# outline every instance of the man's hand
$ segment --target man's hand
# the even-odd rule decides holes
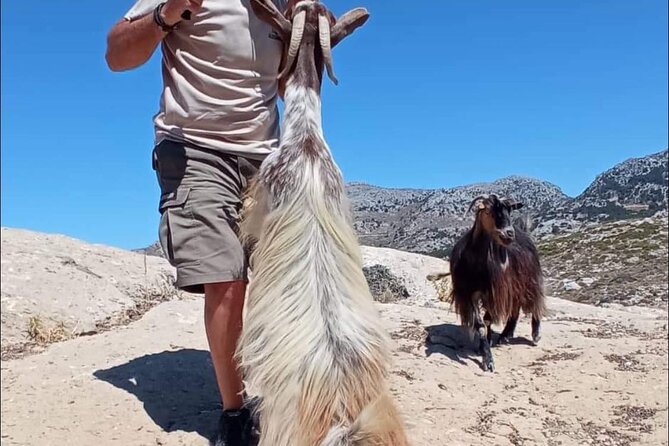
[[[149,13],[133,21],[122,20],[113,27],[108,36],[108,43],[106,57],[109,68],[113,71],[123,71],[137,67],[145,63],[152,55],[158,45],[167,34],[155,23],[153,13]],[[191,15],[198,12],[201,8],[203,0],[167,0],[161,10],[161,17],[165,24],[171,27],[183,20],[183,14],[187,12]]]
[[[163,7],[161,11],[162,19],[167,25],[172,26],[182,21],[182,15],[187,11],[193,14],[197,13],[201,8],[203,0],[168,0]]]

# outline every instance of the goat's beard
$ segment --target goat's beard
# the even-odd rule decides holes
[[[295,84],[294,76],[299,66],[305,67],[309,67],[307,71],[310,77],[312,72],[317,80],[317,84],[309,80],[308,86],[319,92],[322,85],[325,68],[322,52],[318,46],[308,43],[303,43],[300,48],[297,55],[297,59],[291,70],[285,70],[285,60],[282,60],[282,65],[281,67],[285,74],[278,79],[278,93],[281,98],[285,99],[286,90],[289,84]],[[303,52],[309,52],[308,56]],[[308,60],[304,60],[301,58],[307,58]]]

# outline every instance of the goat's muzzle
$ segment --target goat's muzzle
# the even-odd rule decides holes
[[[503,246],[507,246],[512,243],[515,239],[515,231],[513,227],[508,227],[503,229],[497,229],[495,230],[497,237],[499,241]]]

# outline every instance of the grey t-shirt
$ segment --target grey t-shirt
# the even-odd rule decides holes
[[[162,43],[163,60],[162,64],[163,88],[159,110],[154,119],[157,143],[167,138],[253,159],[261,159],[278,146],[279,120],[277,105],[277,75],[281,57],[282,46],[270,26],[259,20],[252,11],[248,0],[204,0],[201,9],[188,21],[182,21],[177,29],[166,36]],[[162,0],[138,0],[124,18],[131,21],[151,13]],[[285,0],[274,0],[278,7],[283,8]]]

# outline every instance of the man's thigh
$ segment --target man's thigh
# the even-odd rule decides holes
[[[190,292],[203,293],[205,284],[247,280],[247,260],[237,235],[237,226],[241,204],[241,195],[246,181],[240,171],[239,157],[186,146],[172,141],[163,141],[154,149],[154,165],[161,188],[159,238],[163,250],[170,263],[177,268],[177,287]]]

